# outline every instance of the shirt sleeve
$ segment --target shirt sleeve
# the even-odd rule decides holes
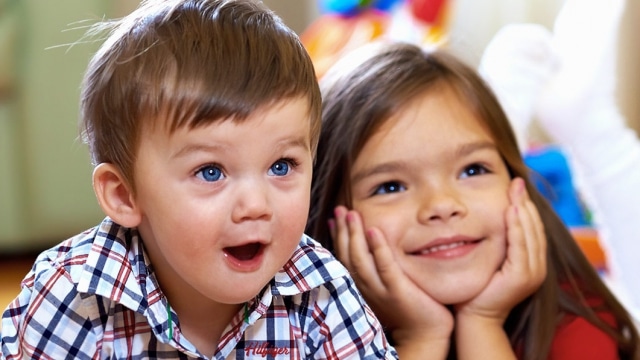
[[[320,292],[311,316],[308,340],[314,344],[309,344],[309,348],[315,349],[313,359],[398,359],[397,353],[394,348],[388,343],[381,325],[356,288],[350,278],[344,277],[339,280],[325,284],[326,291]]]
[[[2,332],[1,339],[3,359],[60,359],[72,357],[79,359],[89,359],[94,357],[98,350],[98,343],[93,332],[90,317],[86,315],[88,310],[69,275],[63,267],[50,267],[42,270],[43,264],[39,264],[39,271],[26,278],[23,283],[21,292],[5,311],[2,317]]]
[[[582,317],[577,317],[565,325],[560,327],[555,334],[548,359],[551,360],[574,359],[592,360],[615,360],[619,359],[618,348],[616,341],[606,333],[596,326],[592,324]],[[615,320],[611,314],[599,314],[600,317],[608,323],[615,324]]]

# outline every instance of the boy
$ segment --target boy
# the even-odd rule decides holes
[[[320,96],[311,62],[295,34],[262,5],[250,1],[214,0],[154,1],[144,2],[137,11],[119,21],[89,65],[83,85],[81,104],[83,139],[88,143],[94,164],[93,184],[97,199],[107,218],[98,226],[72,238],[41,254],[23,283],[23,290],[2,316],[2,351],[5,358],[213,358],[217,359],[270,358],[391,358],[397,355],[387,343],[379,323],[364,302],[344,268],[314,241],[303,235],[309,205],[312,164],[320,127]]]

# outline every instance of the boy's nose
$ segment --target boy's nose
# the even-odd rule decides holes
[[[269,187],[265,182],[257,180],[245,180],[240,182],[236,190],[235,204],[233,204],[232,216],[233,222],[239,222],[249,220],[269,220],[272,215],[272,210],[270,202]]]

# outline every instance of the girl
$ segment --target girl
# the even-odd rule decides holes
[[[402,358],[431,358],[610,359],[637,359],[638,334],[629,315],[609,291],[583,255],[571,235],[533,185],[508,122],[495,97],[474,71],[443,51],[426,52],[412,44],[379,45],[362,59],[363,51],[336,64],[323,78],[323,125],[314,172],[311,209],[307,232],[333,250],[352,272],[364,296],[386,326]]]

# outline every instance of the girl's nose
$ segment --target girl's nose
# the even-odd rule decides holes
[[[250,179],[239,181],[236,190],[235,203],[233,204],[232,219],[235,223],[249,220],[270,220],[273,213],[270,201],[269,187],[267,183],[263,181]]]
[[[465,204],[461,196],[453,189],[439,187],[441,188],[430,190],[421,196],[420,200],[420,206],[418,216],[420,222],[424,223],[443,222],[447,222],[453,219],[463,217],[467,211]]]

